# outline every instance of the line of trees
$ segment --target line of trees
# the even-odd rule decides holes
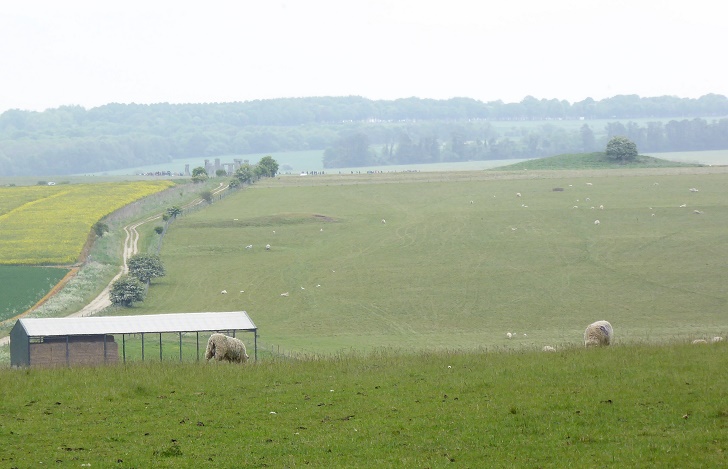
[[[540,156],[578,149],[582,136],[563,123],[579,120],[607,119],[618,124],[630,120],[653,120],[656,124],[675,117],[675,124],[641,130],[630,137],[645,151],[654,146],[655,151],[697,149],[698,135],[722,130],[701,128],[714,126],[714,121],[728,115],[728,99],[723,95],[709,94],[697,99],[667,96],[644,98],[634,95],[623,95],[598,101],[589,98],[575,103],[526,97],[520,103],[482,102],[467,98],[436,100],[413,98],[386,101],[352,97],[292,98],[230,103],[188,104],[110,104],[90,109],[77,106],[65,106],[40,112],[10,110],[0,114],[0,176],[29,175],[58,175],[101,171],[170,162],[176,159],[306,150],[328,149],[328,167],[368,164],[374,160],[397,163]],[[604,129],[590,128],[597,138],[608,139]],[[699,145],[714,147],[720,139],[714,136]],[[692,122],[699,118],[691,131],[683,131],[684,121]],[[361,151],[368,145],[380,147],[370,154]],[[511,129],[506,133],[501,130],[505,121]],[[533,121],[540,121],[544,124],[534,127]],[[602,148],[605,141],[593,143]]]
[[[572,129],[548,123],[538,126],[522,127],[505,133],[496,131],[490,122],[470,123],[466,125],[444,125],[439,128],[424,126],[404,126],[392,129],[382,140],[382,133],[358,131],[342,136],[325,150],[323,163],[325,168],[349,167],[396,164],[421,164],[425,163],[542,157],[568,153],[588,153],[603,150],[610,139],[617,136],[625,137],[636,144],[643,153],[674,151],[692,151],[728,149],[728,119],[708,121],[701,118],[674,120],[664,124],[660,122],[648,122],[644,124],[614,122],[606,124],[603,129],[596,129],[585,122],[580,128]]]

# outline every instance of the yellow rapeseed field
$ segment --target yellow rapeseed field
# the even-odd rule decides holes
[[[50,265],[71,264],[76,261],[93,225],[105,216],[134,201],[170,187],[174,184],[169,181],[144,181],[134,182],[17,187],[0,187],[0,264]]]

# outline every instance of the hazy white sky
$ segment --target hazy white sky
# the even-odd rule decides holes
[[[696,97],[709,93],[728,95],[728,67],[725,56],[726,17],[721,0],[504,0],[497,2],[470,0],[429,1],[425,0],[194,0],[28,0],[4,2],[0,10],[0,112],[10,109],[42,110],[63,105],[80,105],[89,108],[109,103],[181,103],[226,102],[285,97],[357,95],[372,99],[469,97],[484,101],[517,102],[528,96],[579,101],[587,97],[601,99],[619,94]]]

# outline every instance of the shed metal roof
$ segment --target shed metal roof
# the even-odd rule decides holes
[[[257,329],[245,310],[235,312],[213,312],[123,316],[92,317],[50,318],[22,318],[18,321],[24,329],[29,337],[116,334],[156,333],[235,330],[252,331]]]

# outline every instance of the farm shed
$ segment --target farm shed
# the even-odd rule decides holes
[[[150,334],[159,336],[159,359],[162,360],[162,334],[179,334],[179,356],[181,362],[183,334],[194,333],[197,361],[200,357],[200,332],[222,332],[234,336],[238,332],[253,332],[255,356],[257,360],[257,328],[245,311],[227,312],[184,313],[128,316],[55,318],[20,318],[10,332],[11,366],[53,366],[89,365],[119,362],[119,347],[121,347],[121,360],[127,362],[127,336],[141,336],[141,357],[144,361],[144,336]],[[203,352],[208,337],[203,337]],[[121,346],[117,340],[121,335]]]

